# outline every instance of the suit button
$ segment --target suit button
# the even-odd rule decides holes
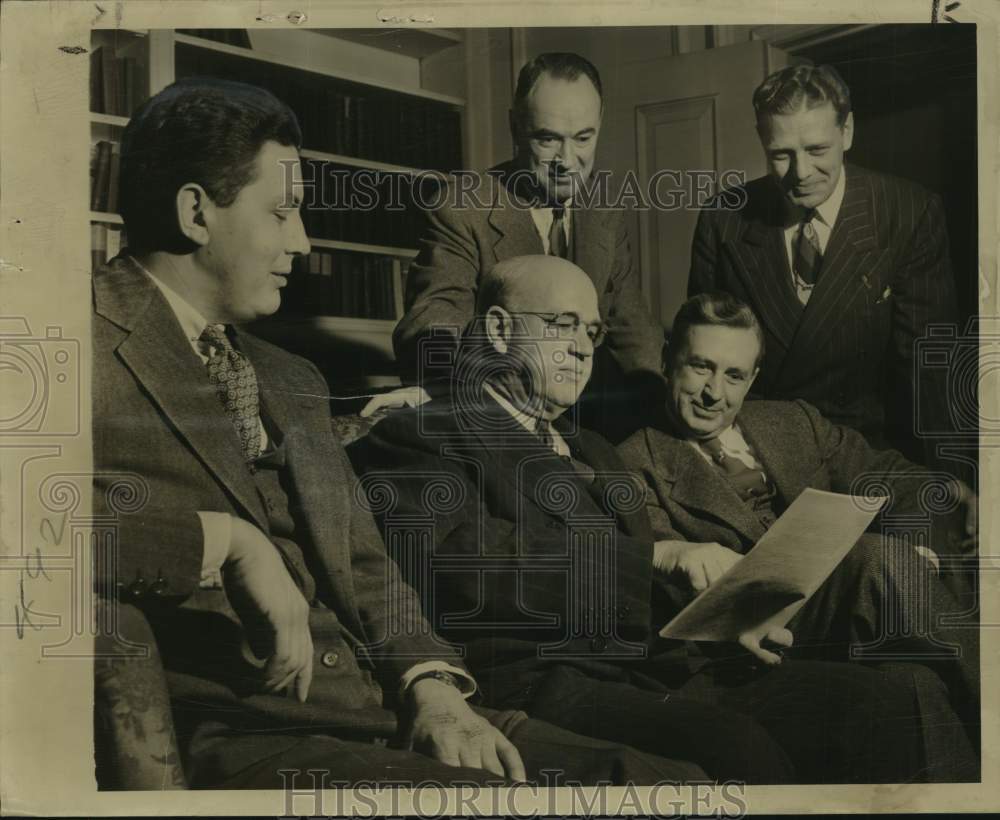
[[[168,588],[168,582],[161,577],[158,577],[156,581],[149,587],[149,594],[159,597],[165,596]]]
[[[624,604],[617,607],[616,613],[618,618],[623,619],[627,617],[631,612],[631,606],[628,604]]]
[[[593,652],[603,652],[607,646],[607,642],[605,638],[601,637],[595,637],[590,642],[590,647]]]
[[[143,596],[146,592],[147,586],[145,579],[141,577],[137,577],[128,588],[129,593],[136,598]]]
[[[338,662],[339,658],[338,653],[331,651],[322,653],[321,660],[322,665],[328,668],[334,668]]]

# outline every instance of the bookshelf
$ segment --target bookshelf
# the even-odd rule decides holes
[[[132,109],[177,78],[199,75],[244,81],[269,89],[294,109],[304,132],[303,177],[325,185],[302,214],[313,252],[297,261],[278,314],[255,324],[254,332],[314,360],[333,385],[358,387],[388,386],[395,383],[391,333],[402,313],[406,271],[416,252],[418,210],[414,206],[416,186],[441,185],[442,174],[462,166],[465,98],[456,93],[455,76],[440,80],[444,72],[425,70],[430,61],[465,67],[463,32],[443,29],[381,29],[251,30],[151,30],[147,32],[93,30],[90,128],[92,152],[91,234],[95,265],[114,253],[124,240],[112,180],[122,133]],[[393,209],[353,207],[363,180],[381,196],[392,192]]]

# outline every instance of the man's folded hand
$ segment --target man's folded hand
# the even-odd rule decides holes
[[[267,692],[278,692],[293,684],[298,701],[304,702],[308,694],[313,670],[313,647],[309,626],[309,605],[289,574],[278,550],[265,534],[253,525],[233,516],[230,550],[223,566],[223,582],[228,599],[243,624],[251,648],[258,657],[268,659],[264,669],[264,685]]]

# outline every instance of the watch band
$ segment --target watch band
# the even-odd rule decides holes
[[[463,689],[455,675],[445,670],[436,669],[426,671],[421,673],[411,680],[407,688],[411,692],[413,686],[419,681],[426,679],[435,679],[451,686],[460,691]]]

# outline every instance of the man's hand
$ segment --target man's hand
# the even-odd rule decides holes
[[[960,504],[965,507],[965,537],[961,543],[961,548],[972,550],[978,548],[978,498],[976,493],[966,484],[960,480],[956,479],[952,483],[952,488]]]
[[[702,543],[670,540],[663,540],[655,542],[653,561],[655,568],[669,575],[683,578],[697,592],[701,592],[716,581],[744,556],[715,542]]]
[[[777,627],[764,632],[749,631],[740,635],[737,642],[764,663],[772,666],[780,664],[782,659],[781,650],[791,647],[794,639],[791,631],[786,628]],[[770,651],[762,645],[766,644],[776,651]]]
[[[305,702],[311,682],[313,667],[313,647],[308,621],[309,605],[289,574],[277,549],[265,535],[253,525],[234,516],[232,520],[232,534],[229,553],[222,569],[223,581],[227,596],[243,625],[251,648],[258,657],[268,659],[264,669],[265,690],[271,692],[281,691],[293,683],[298,701]]]
[[[396,409],[408,406],[415,407],[430,401],[431,397],[424,388],[417,386],[401,388],[373,397],[360,412],[361,417],[368,417],[383,409]]]
[[[501,777],[520,782],[526,781],[524,765],[516,748],[503,734],[486,720],[472,711],[458,689],[441,681],[428,678],[415,682],[409,691],[414,710],[412,727],[410,733],[410,747],[426,754],[447,765],[485,769]]]

